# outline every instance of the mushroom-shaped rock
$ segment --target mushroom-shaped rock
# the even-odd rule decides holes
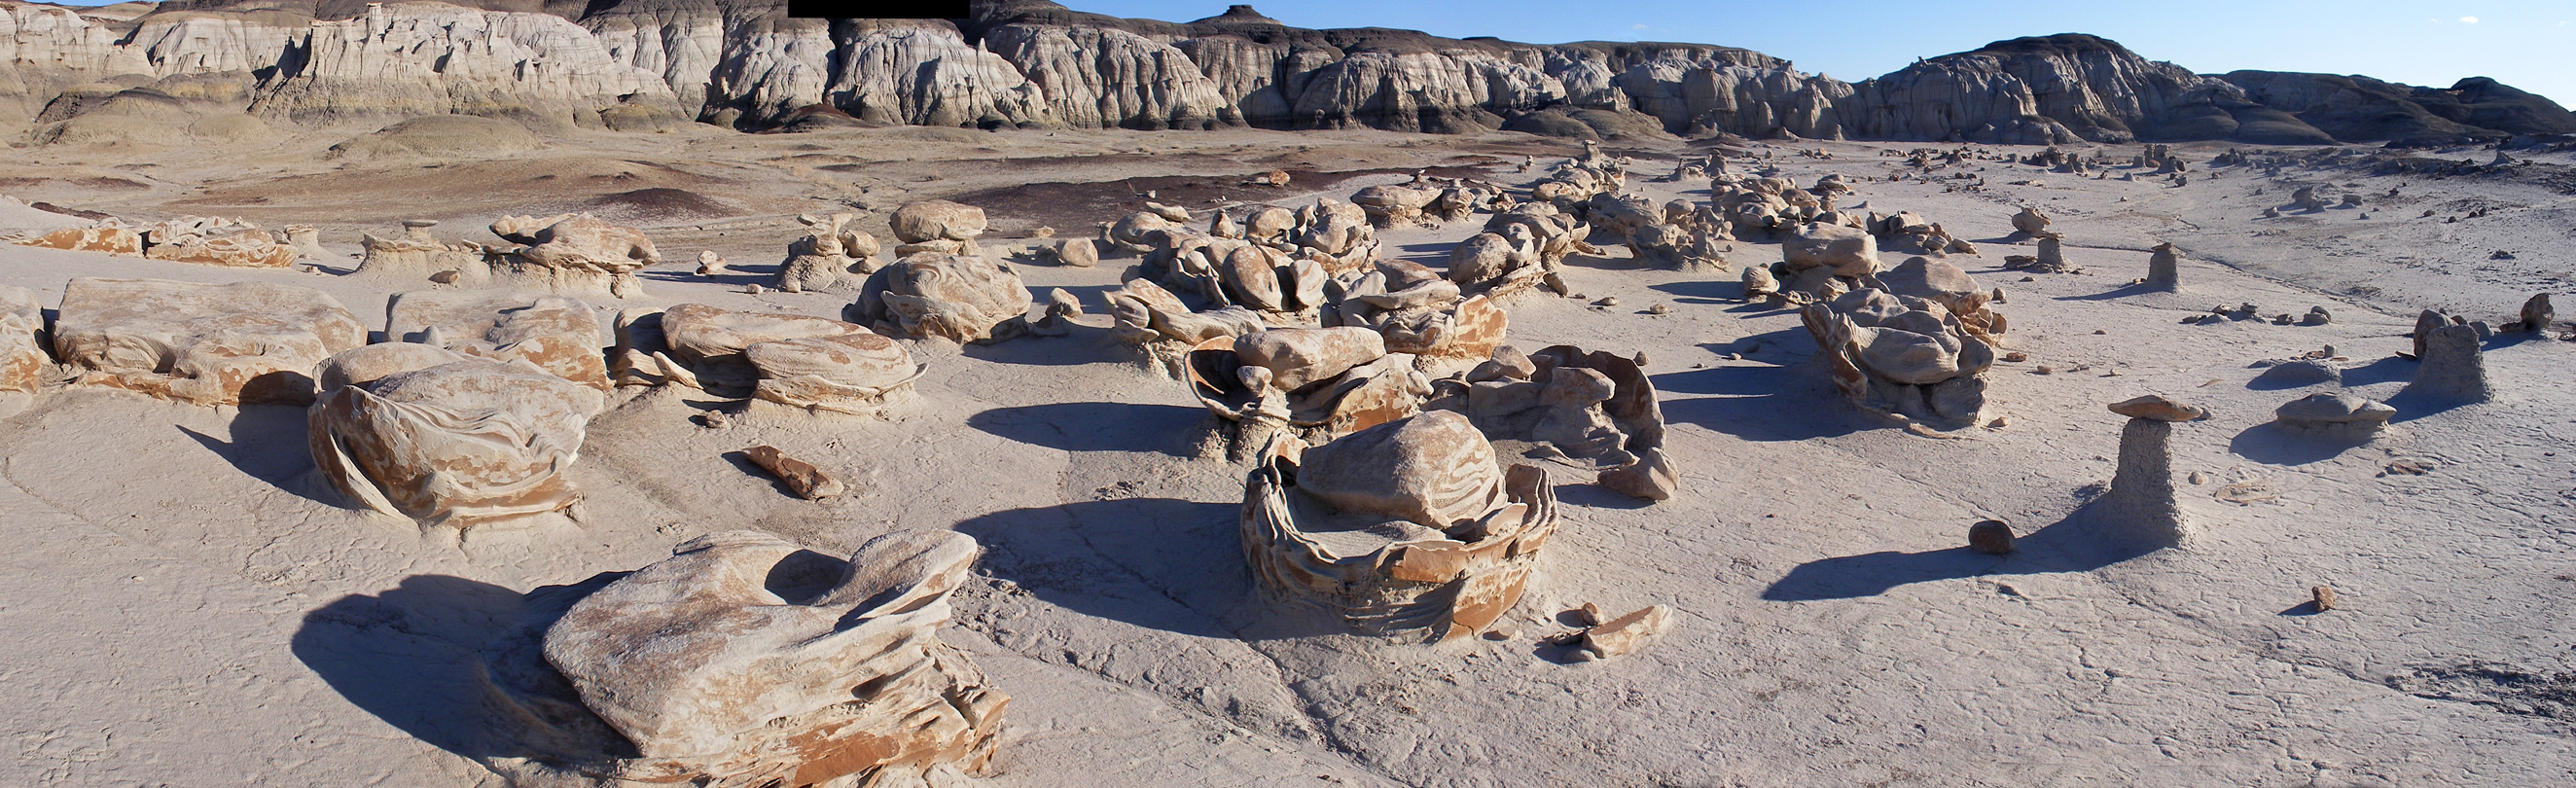
[[[2367,433],[2379,431],[2397,413],[2396,409],[2385,404],[2348,393],[2320,392],[2288,402],[2276,409],[2276,419],[2285,427],[2308,432],[2351,433]]]
[[[948,596],[967,579],[979,548],[971,537],[945,530],[906,530],[870,539],[845,560],[749,530],[711,534],[680,544],[669,558],[620,577],[573,601],[542,631],[538,656],[519,649],[500,652],[539,665],[497,666],[488,672],[504,679],[536,674],[501,688],[541,730],[528,738],[547,758],[577,772],[643,782],[720,786],[953,784],[959,773],[981,771],[998,740],[1007,696],[988,686],[970,659],[935,635],[954,615]]]
[[[2093,504],[2095,525],[2109,545],[2122,550],[2150,550],[2181,546],[2191,535],[2194,526],[2181,510],[2171,471],[2170,439],[2175,421],[2150,417],[2131,417],[2123,427],[2114,478],[2104,496]]]
[[[2119,415],[2169,422],[2193,421],[2206,418],[2208,414],[2205,409],[2178,401],[2162,395],[2149,394],[2110,404],[2108,409]]]
[[[462,528],[478,522],[559,510],[579,499],[567,471],[577,457],[590,416],[603,407],[603,395],[521,360],[507,363],[455,354],[436,365],[404,371],[401,367],[442,360],[434,354],[396,343],[355,348],[326,362],[323,376],[344,384],[324,392],[308,410],[309,436],[316,467],[332,484],[364,508],[419,520],[424,525],[450,524]]]
[[[1306,451],[1303,461],[1277,456],[1249,476],[1241,522],[1245,556],[1263,585],[1281,596],[1323,608],[1357,631],[1405,640],[1434,641],[1461,638],[1489,626],[1517,602],[1539,550],[1558,525],[1553,491],[1544,471],[1529,465],[1497,470],[1491,447],[1464,416],[1442,410],[1372,427]]]
[[[1017,274],[1007,264],[985,258],[935,253],[911,255],[872,274],[849,311],[851,322],[869,326],[889,335],[916,338],[940,337],[961,343],[1005,339],[1018,333],[1033,299]]]
[[[609,387],[604,353],[606,338],[592,307],[579,299],[556,296],[531,297],[482,291],[416,291],[394,294],[387,305],[386,339],[396,342],[428,342],[433,335],[441,339],[441,346],[461,353],[503,361],[523,359],[572,382],[603,390]]]
[[[365,344],[367,329],[331,296],[308,288],[260,283],[207,284],[161,280],[80,278],[69,281],[53,332],[55,353],[63,363],[83,368],[80,384],[115,387],[203,405],[272,404],[309,405],[315,394],[310,372],[331,355]]]

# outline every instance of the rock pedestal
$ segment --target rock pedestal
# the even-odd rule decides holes
[[[2474,327],[2454,324],[2432,329],[2419,338],[2422,349],[2418,370],[2400,396],[2457,404],[2484,402],[2492,398],[2493,392],[2485,374],[2480,339]]]
[[[2169,444],[2173,423],[2161,420],[2141,417],[2130,419],[2122,430],[2117,469],[2108,493],[2098,503],[2103,533],[2115,546],[2155,550],[2183,545],[2193,528],[2180,509],[2170,466],[2171,459]]]

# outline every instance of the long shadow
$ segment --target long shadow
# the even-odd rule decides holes
[[[2398,414],[2390,420],[2394,423],[2409,422],[2478,403],[2465,402],[2429,396],[2413,391],[2401,390],[2397,395],[2385,399],[2384,403],[2396,409]]]
[[[335,506],[344,505],[336,497],[323,494],[304,482],[305,474],[314,468],[308,437],[309,425],[305,408],[289,406],[254,406],[242,406],[229,425],[228,442],[181,426],[177,429],[242,472],[272,486],[310,500]]]
[[[959,523],[955,529],[974,537],[988,548],[982,566],[996,577],[1008,579],[1045,601],[1084,614],[1187,635],[1224,638],[1239,637],[1220,620],[1253,598],[1240,541],[1238,504],[1152,498],[1086,501],[996,512]]]
[[[1157,452],[1177,457],[1195,456],[1191,447],[1198,421],[1208,416],[1204,409],[1169,405],[1104,402],[1070,402],[990,409],[968,417],[968,425],[983,432],[1019,442],[1067,451]]]
[[[1886,551],[1820,559],[1797,566],[1765,590],[1761,598],[1771,601],[1812,601],[1876,596],[1903,585],[1969,577],[2090,571],[2153,552],[2152,548],[2120,544],[2100,533],[2098,500],[2064,519],[2018,539],[2016,553],[1997,557],[1962,547],[1913,553]]]
[[[2241,431],[2230,441],[2229,452],[2262,463],[2286,466],[2303,465],[2330,459],[2346,451],[2370,443],[2371,435],[2358,435],[2349,437],[2301,434],[2285,428],[2276,422],[2265,422]]]
[[[517,754],[504,733],[506,723],[486,699],[489,692],[480,649],[522,625],[523,597],[507,588],[462,578],[437,575],[415,575],[377,596],[349,595],[309,613],[291,640],[294,655],[351,703],[425,742],[469,758]]]
[[[774,270],[780,266],[766,266],[770,271],[765,273],[746,270],[754,266],[728,266],[728,273],[701,277],[694,269],[648,270],[638,272],[638,277],[645,280],[690,283],[712,283],[738,287],[757,284],[767,287],[774,285],[778,279]]]
[[[1073,366],[1093,363],[1122,361],[1134,352],[1122,343],[1112,341],[1098,331],[1076,329],[1073,333],[1062,337],[1027,336],[988,344],[969,344],[961,352],[967,357],[995,363],[1040,366]]]
[[[1817,376],[1798,374],[1797,367],[1735,366],[1671,373],[1652,377],[1659,391],[1676,392],[1697,389],[1713,392],[1750,392],[1746,395],[1667,399],[1661,404],[1668,423],[1690,423],[1750,441],[1771,442],[1803,440],[1849,434],[1863,427],[1858,415]]]
[[[2342,369],[2342,379],[2345,386],[2354,387],[2390,382],[2401,382],[2411,380],[2418,363],[2394,356],[2387,356],[2366,365]]]
[[[1673,295],[1680,303],[1699,304],[1733,303],[1742,301],[1743,287],[1741,281],[1695,280],[1650,285],[1649,289]]]
[[[2100,301],[2153,293],[2166,293],[2170,291],[2142,283],[2133,283],[2108,291],[2089,295],[2063,296],[2054,297],[2053,300],[2062,301]]]

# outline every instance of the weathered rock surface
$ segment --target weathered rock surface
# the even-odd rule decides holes
[[[553,296],[530,298],[506,293],[441,291],[394,293],[387,306],[386,339],[391,342],[432,342],[451,351],[500,361],[525,360],[564,379],[604,391],[609,387],[604,351],[607,341],[591,305],[577,299]]]
[[[77,278],[70,281],[52,334],[56,354],[64,363],[84,368],[79,384],[109,386],[202,405],[275,404],[311,404],[316,390],[310,374],[324,359],[366,343],[367,329],[331,296],[306,288],[259,283],[205,284],[161,280]]]
[[[1985,402],[1983,373],[1996,357],[1990,344],[1974,335],[1946,307],[1925,299],[1893,295],[1874,289],[1862,289],[1803,307],[1802,320],[1816,342],[1838,388],[1856,405],[1868,412],[1924,420],[1944,429],[1973,425]]]
[[[610,224],[588,214],[569,214],[549,217],[509,216],[495,222],[490,229],[496,236],[521,246],[487,254],[492,283],[501,286],[621,299],[641,295],[643,286],[633,272],[661,261],[654,243],[637,228]]]
[[[364,508],[419,520],[422,524],[467,527],[479,522],[561,510],[580,498],[566,472],[577,457],[591,416],[605,405],[600,391],[572,383],[525,361],[501,362],[403,343],[361,347],[333,357],[320,374],[333,383],[308,410],[309,437],[316,467],[332,484]]]
[[[1455,639],[1484,629],[1517,603],[1540,548],[1558,526],[1553,491],[1545,472],[1534,466],[1495,467],[1492,448],[1462,414],[1434,411],[1371,428],[1305,451],[1304,461],[1277,456],[1249,476],[1241,524],[1246,558],[1265,587],[1291,601],[1314,606],[1362,632],[1415,641]]]
[[[53,361],[40,342],[39,335],[45,328],[42,304],[34,292],[22,287],[0,286],[0,414],[11,412],[24,405],[27,398],[39,390],[44,368]]]
[[[530,625],[491,651],[488,670],[498,697],[524,725],[517,738],[535,757],[495,767],[538,778],[696,784],[740,788],[768,785],[948,785],[984,768],[999,738],[1007,696],[987,685],[971,660],[935,635],[954,615],[948,596],[966,580],[979,550],[973,538],[949,531],[909,530],[876,537],[843,561],[752,530],[717,533],[684,542],[669,558],[631,573],[604,576],[578,586],[544,588],[530,596]]]
[[[665,362],[687,368],[679,380],[720,396],[749,397],[807,408],[862,414],[879,413],[892,395],[906,391],[924,370],[900,343],[851,323],[795,314],[742,312],[695,304],[680,304],[659,314],[660,347],[621,348],[621,352],[643,356],[657,367]],[[621,362],[640,367],[648,362],[636,358]]]
[[[2419,338],[2422,356],[2414,375],[2400,396],[2453,404],[2485,402],[2493,398],[2494,392],[2486,376],[2480,335],[2473,326],[2453,324],[2432,329]]]
[[[939,337],[962,343],[1010,338],[1026,328],[1024,318],[1033,300],[1016,272],[1004,263],[981,257],[926,252],[909,256],[870,275],[863,286],[859,299],[847,310],[850,321],[891,335],[915,338]]]
[[[2351,433],[2365,434],[2378,431],[2398,412],[2386,404],[2348,393],[2320,392],[2284,404],[2276,410],[2276,418],[2283,426],[2310,432]]]

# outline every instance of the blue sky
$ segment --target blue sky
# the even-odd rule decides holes
[[[1928,2],[1837,0],[1774,0],[1753,3],[1665,0],[1257,0],[1256,10],[1289,25],[1312,28],[1371,26],[1422,30],[1449,37],[1488,35],[1536,44],[1588,40],[1695,42],[1748,48],[1793,61],[1800,70],[1855,81],[1893,71],[1918,58],[1963,51],[2000,39],[2066,32],[2091,33],[2116,40],[2149,59],[2170,61],[2204,74],[2246,69],[2361,74],[2400,83],[2446,87],[2462,77],[2484,76],[2576,106],[2576,1],[2474,2],[2297,2],[2177,0],[2107,3],[2095,0]],[[1117,16],[1186,21],[1222,13],[1225,0],[1057,0],[1074,9]]]

